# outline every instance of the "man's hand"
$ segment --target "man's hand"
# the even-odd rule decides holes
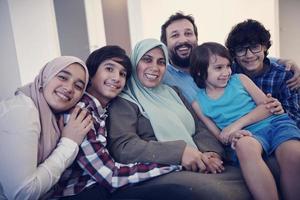
[[[278,62],[280,64],[285,65],[287,71],[291,71],[290,70],[294,72],[294,76],[290,79],[287,82],[287,86],[292,90],[294,90],[300,88],[300,68],[293,60],[285,59],[279,59]]]

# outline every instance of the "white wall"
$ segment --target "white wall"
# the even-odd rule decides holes
[[[39,70],[50,60],[61,55],[53,0],[0,0],[0,57],[1,61],[0,72],[0,100],[11,96],[17,87],[33,81],[34,77],[38,74]],[[80,27],[88,30],[88,41],[85,47],[91,51],[106,44],[105,37],[102,13],[101,0],[82,0],[84,4],[81,11],[87,12],[87,16],[82,16],[87,18],[87,27]]]
[[[57,33],[53,3],[51,0],[26,0],[22,1],[18,0],[8,0],[11,20],[18,62],[21,80],[21,83],[24,84],[32,81],[34,76],[38,73],[41,67],[47,62],[60,54],[58,38]]]
[[[128,19],[137,19],[131,23],[131,27],[133,28],[132,33],[139,33],[134,35],[132,43],[134,44],[141,39],[149,37],[160,38],[160,28],[163,22],[167,20],[170,15],[178,11],[182,11],[186,14],[192,14],[194,17],[198,28],[199,38],[199,43],[206,41],[215,41],[223,44],[232,26],[248,18],[253,18],[263,23],[267,29],[271,31],[272,39],[274,44],[270,50],[270,54],[274,56],[279,56],[279,40],[278,17],[278,0],[250,0],[252,1],[246,0],[189,0],[140,0],[139,2],[141,11],[130,12],[129,15],[131,15]],[[136,24],[136,20],[141,21],[142,25]]]
[[[18,65],[16,51],[13,34],[10,17],[9,9],[7,1],[1,0],[0,1],[0,57],[1,62],[0,69],[0,100],[12,95],[17,87],[21,85],[21,83]]]
[[[192,14],[195,18],[199,33],[199,43],[206,41],[215,41],[223,43],[232,26],[235,24],[248,18],[252,18],[260,21],[271,31],[273,44],[269,53],[274,56],[280,56],[279,48],[281,51],[281,57],[296,60],[299,66],[300,60],[299,54],[300,43],[299,38],[300,32],[299,19],[300,1],[296,0],[279,0],[265,0],[209,0],[127,0],[128,6],[130,36],[131,38],[131,46],[134,46],[136,42],[144,38],[151,37],[159,39],[160,35],[160,28],[170,15],[180,10],[187,14]],[[10,94],[18,87],[33,80],[33,79],[40,69],[47,61],[61,54],[60,50],[54,9],[53,0],[0,0],[0,57],[1,61],[0,72],[0,100],[6,97]],[[91,51],[106,44],[101,0],[83,0],[86,14],[88,34],[89,47]],[[279,24],[278,9],[280,12],[280,35],[281,45],[279,45]]]
[[[298,0],[280,0],[279,3],[279,7],[280,15],[279,13],[280,21],[280,42],[281,44],[280,49],[280,53],[283,58],[289,58],[296,61],[299,67],[300,65],[300,21],[299,23],[300,17],[300,1]]]
[[[101,1],[99,0],[84,0],[85,5],[85,9],[87,25],[90,52],[91,52],[105,45],[106,45],[105,33],[104,26],[103,14]]]

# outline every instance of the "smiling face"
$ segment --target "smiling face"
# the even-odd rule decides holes
[[[209,65],[207,71],[207,78],[205,84],[206,84],[206,88],[207,90],[214,89],[219,89],[219,88],[223,89],[227,84],[232,72],[231,69],[229,60],[227,58],[221,57],[217,55],[211,55],[210,58]]]
[[[79,64],[73,63],[62,70],[51,79],[45,86],[43,90],[43,94],[45,99],[49,105],[52,110],[56,113],[64,111],[69,109],[75,105],[80,99],[84,91],[85,83],[85,71],[83,67]]]
[[[107,105],[107,103],[117,96],[123,89],[125,85],[126,81],[126,77],[127,73],[125,68],[120,64],[113,59],[118,59],[119,58],[112,58],[112,59],[108,59],[103,61],[98,68],[96,74],[92,77],[91,81],[91,85],[88,89],[88,92],[98,99],[103,107]]]
[[[172,64],[176,65],[176,66],[181,68],[185,68],[189,67],[189,60],[192,49],[197,45],[197,37],[196,37],[192,23],[186,19],[183,19],[175,21],[169,25],[166,29],[167,46],[168,48],[169,54]]]
[[[265,56],[266,47],[263,45],[258,44],[260,45],[260,51],[258,51],[254,53],[248,48],[250,47],[246,48],[246,50],[245,55],[239,56],[235,55],[235,60],[245,71],[247,75],[251,76],[256,74],[260,72],[263,68],[263,63]]]
[[[162,79],[166,69],[166,62],[165,57],[161,48],[157,47],[153,49],[152,49],[143,55],[138,63],[137,68],[137,76],[142,85],[149,88],[153,88],[159,85]]]

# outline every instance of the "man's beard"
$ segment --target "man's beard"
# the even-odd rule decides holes
[[[192,51],[193,47],[192,45],[188,43],[185,43],[181,45],[175,47],[174,50],[170,51],[170,56],[171,62],[172,64],[181,68],[189,68],[190,66],[190,57],[191,51],[190,54],[187,56],[189,57],[182,58],[178,55],[176,51],[180,48],[180,47],[185,46],[191,49]]]

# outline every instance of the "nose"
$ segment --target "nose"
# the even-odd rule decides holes
[[[225,67],[223,71],[223,75],[226,75],[227,76],[231,74],[231,68],[227,67]]]
[[[186,43],[188,40],[188,38],[183,34],[181,34],[179,38],[179,43],[181,44],[182,43]]]
[[[252,53],[252,52],[248,47],[246,50],[246,54],[245,55],[246,57],[250,57],[254,55],[254,53]]]
[[[115,83],[116,82],[120,81],[120,77],[121,77],[119,72],[115,72],[114,74],[113,72],[112,79]]]
[[[153,61],[151,66],[152,66],[151,70],[154,72],[160,71],[159,70],[159,64],[157,62],[159,61]]]
[[[74,90],[74,86],[72,82],[71,81],[67,81],[69,82],[66,82],[64,86],[64,90],[69,93],[72,93]]]

